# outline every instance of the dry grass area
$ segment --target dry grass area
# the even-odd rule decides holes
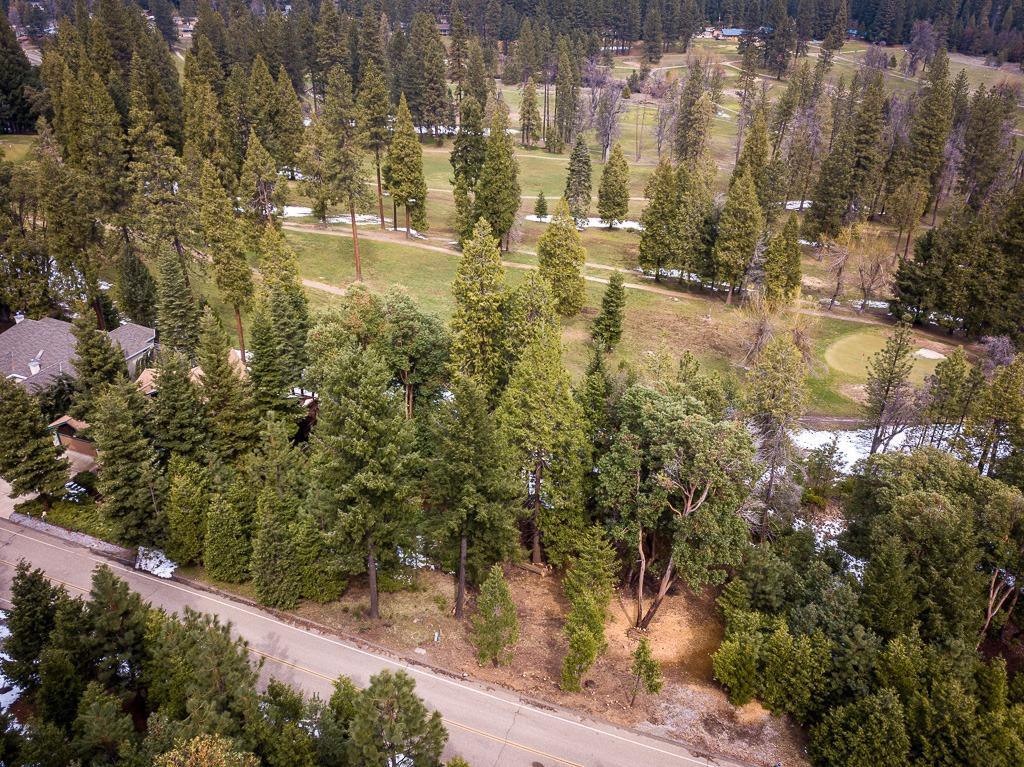
[[[295,611],[298,615],[451,671],[514,690],[530,698],[546,701],[692,745],[697,748],[762,764],[803,765],[802,736],[795,724],[771,715],[755,703],[739,708],[732,706],[712,678],[710,657],[721,641],[721,625],[711,595],[695,596],[683,590],[667,598],[648,634],[655,655],[661,664],[667,685],[659,696],[640,695],[632,708],[628,706],[633,681],[628,672],[638,636],[631,628],[632,603],[626,594],[613,601],[607,631],[608,649],[588,675],[582,693],[566,693],[557,686],[565,643],[561,628],[566,607],[558,578],[509,567],[506,572],[520,618],[520,639],[508,666],[479,666],[465,626],[452,618],[453,580],[440,572],[420,572],[412,589],[381,595],[382,620],[374,622],[363,618],[369,602],[364,584],[353,582],[340,601],[326,605],[304,604]]]

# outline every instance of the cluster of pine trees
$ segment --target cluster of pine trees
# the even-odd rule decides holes
[[[11,587],[12,607],[6,620],[10,633],[4,643],[3,673],[19,688],[32,716],[20,727],[6,710],[0,716],[0,759],[9,766],[62,767],[69,764],[174,767],[197,765],[248,767],[338,767],[359,763],[389,764],[414,758],[416,764],[439,767],[447,735],[438,712],[430,713],[415,693],[414,680],[403,672],[380,672],[361,691],[345,676],[336,679],[331,697],[305,699],[300,692],[276,680],[260,684],[262,661],[253,664],[246,641],[231,637],[230,626],[187,608],[182,615],[169,615],[147,605],[106,567],[96,569],[89,594],[75,598],[23,562],[18,565]]]

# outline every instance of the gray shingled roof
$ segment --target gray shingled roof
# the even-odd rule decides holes
[[[59,374],[66,373],[75,376],[76,372],[71,361],[75,355],[75,342],[70,323],[51,318],[43,318],[39,320],[26,319],[0,334],[0,373],[7,377],[18,376],[21,384],[32,389],[44,387]],[[131,323],[127,323],[109,332],[111,339],[120,345],[128,360],[149,349],[155,341],[155,330]],[[28,364],[39,355],[40,369],[34,376]]]

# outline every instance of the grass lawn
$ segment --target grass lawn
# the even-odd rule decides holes
[[[2,135],[0,138],[0,154],[5,160],[16,163],[24,160],[28,153],[32,143],[35,139],[35,135]]]

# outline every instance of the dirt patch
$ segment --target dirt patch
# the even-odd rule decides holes
[[[865,404],[867,401],[866,384],[842,384],[837,387],[840,394],[860,404]]]
[[[382,620],[375,622],[363,619],[368,603],[366,587],[354,582],[340,601],[327,605],[304,604],[296,611],[299,615],[405,653],[413,653],[432,664],[541,699],[703,748],[757,763],[804,764],[799,730],[752,703],[739,710],[729,704],[711,676],[711,655],[721,641],[722,629],[711,594],[697,596],[683,590],[668,596],[647,634],[656,658],[661,662],[666,684],[661,696],[640,695],[633,707],[628,706],[633,682],[628,670],[639,635],[631,626],[635,604],[626,592],[613,599],[606,631],[608,649],[587,676],[582,693],[566,693],[559,688],[560,665],[566,647],[561,628],[566,608],[558,576],[537,574],[509,566],[506,573],[520,619],[520,639],[509,665],[500,667],[478,665],[467,627],[453,618],[453,585],[451,577],[431,570],[418,573],[412,589],[381,595]]]

